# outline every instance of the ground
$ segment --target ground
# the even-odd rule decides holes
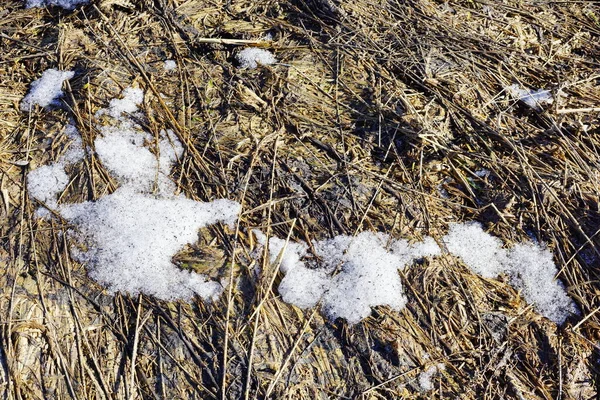
[[[600,228],[600,122],[600,2],[383,0],[379,2],[334,0],[252,2],[248,0],[94,0],[71,11],[56,7],[26,9],[22,1],[5,0],[0,7],[0,162],[1,180],[0,241],[1,385],[7,399],[50,398],[224,398],[334,398],[589,399],[596,396],[598,375]],[[177,264],[223,280],[228,289],[217,301],[161,301],[147,295],[112,294],[88,277],[86,266],[73,260],[64,220],[35,218],[39,204],[27,195],[26,173],[59,158],[69,143],[64,128],[71,120],[89,148],[85,160],[67,171],[72,179],[60,202],[95,201],[118,187],[92,150],[102,120],[95,114],[130,85],[145,90],[142,127],[157,137],[162,129],[172,129],[186,150],[171,174],[184,196],[205,202],[225,197],[243,204],[238,227],[216,225],[200,230],[199,239],[173,258]],[[551,248],[561,281],[580,310],[560,327],[537,313],[503,277],[481,279],[451,255],[415,264],[400,273],[409,303],[400,313],[380,306],[358,324],[326,320],[318,307],[302,310],[282,301],[277,290],[282,274],[257,249],[251,229],[306,242],[369,230],[416,242],[426,236],[442,238],[451,222],[477,221],[507,245],[533,239]],[[74,71],[59,108],[21,111],[19,105],[33,81],[49,68]],[[241,69],[235,56],[245,47],[261,47],[275,54],[278,64]],[[513,83],[530,90],[549,90],[554,102],[532,107],[506,90]],[[439,365],[427,386],[424,373]],[[165,69],[165,60],[175,60],[177,69]]]

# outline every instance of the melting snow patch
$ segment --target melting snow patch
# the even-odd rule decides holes
[[[96,113],[111,122],[98,127],[100,134],[95,141],[95,148],[100,160],[121,186],[115,192],[96,201],[72,204],[58,204],[58,198],[70,182],[64,167],[81,160],[84,155],[82,140],[74,126],[68,124],[65,133],[71,141],[68,149],[57,162],[31,171],[27,183],[29,194],[57,212],[76,228],[71,235],[87,247],[84,251],[73,251],[78,259],[88,264],[90,275],[114,291],[150,294],[162,299],[189,298],[196,294],[206,299],[218,296],[223,289],[218,282],[207,281],[205,276],[177,269],[170,258],[186,244],[196,240],[198,228],[219,222],[233,225],[240,211],[240,204],[225,199],[208,203],[196,202],[174,193],[176,188],[169,175],[172,166],[182,154],[183,147],[172,131],[164,130],[155,138],[132,121],[127,114],[136,113],[145,95],[140,89],[126,88],[121,99],[111,100],[109,108]],[[395,310],[401,310],[407,302],[398,272],[416,259],[441,255],[441,250],[433,238],[427,237],[423,242],[412,244],[405,240],[394,240],[384,233],[364,232],[355,237],[343,236],[314,242],[312,253],[305,242],[288,242],[275,237],[269,240],[270,262],[281,260],[280,269],[285,274],[278,288],[283,300],[302,308],[312,307],[320,303],[325,314],[331,319],[342,318],[353,324],[368,316],[373,306],[386,305]],[[475,272],[490,279],[502,273],[509,275],[511,282],[541,314],[560,324],[577,309],[560,282],[553,279],[557,272],[550,250],[533,243],[525,243],[506,249],[501,241],[485,232],[478,223],[453,224],[443,240],[449,252],[459,257]],[[61,80],[72,78],[72,72],[46,71],[41,79],[32,84],[32,91],[24,101],[39,104],[60,95]],[[259,243],[266,245],[266,236],[256,232]],[[427,387],[428,375],[424,374],[422,387]],[[42,88],[53,95],[38,95]],[[47,74],[56,74],[48,82],[44,80]]]
[[[112,99],[109,104],[109,108],[99,110],[96,114],[97,117],[108,113],[112,117],[119,120],[122,124],[126,124],[130,126],[135,125],[127,119],[121,117],[123,113],[132,114],[138,110],[138,105],[142,103],[145,95],[141,89],[129,87],[123,90],[121,99]]]
[[[443,239],[450,253],[462,258],[465,264],[475,272],[480,275],[487,278],[493,278],[502,273],[509,275],[511,284],[517,289],[522,291],[523,296],[529,303],[533,304],[540,314],[561,325],[571,313],[577,313],[577,308],[573,302],[568,296],[561,282],[554,278],[558,271],[552,259],[552,253],[547,249],[533,243],[516,244],[512,249],[503,249],[501,240],[484,232],[480,224],[476,223],[453,224],[448,234]]]
[[[88,248],[84,252],[73,249],[77,259],[88,264],[90,275],[113,291],[121,291],[133,294],[142,292],[167,300],[179,298],[190,299],[195,293],[205,299],[214,299],[222,292],[221,283],[206,280],[205,276],[178,269],[170,260],[185,244],[196,241],[199,228],[219,222],[233,225],[240,210],[240,204],[229,200],[219,200],[208,203],[197,202],[174,194],[175,186],[168,176],[171,167],[184,150],[172,131],[162,131],[155,147],[160,156],[154,155],[146,145],[154,138],[121,114],[135,112],[143,97],[142,90],[129,88],[124,91],[122,99],[110,101],[110,108],[99,113],[113,116],[115,125],[98,126],[101,135],[95,140],[95,147],[101,161],[122,186],[114,192],[95,201],[72,204],[57,204],[57,195],[63,191],[69,182],[63,166],[80,158],[81,139],[74,128],[66,130],[72,140],[73,152],[68,152],[56,163],[36,169],[28,174],[28,187],[30,195],[52,207],[75,228],[70,234]]]
[[[453,254],[461,258],[468,267],[476,273],[486,278],[495,278],[504,270],[507,262],[507,254],[506,250],[502,248],[503,244],[501,240],[484,232],[480,224],[476,223],[467,223],[463,224],[454,224],[450,226],[449,232],[444,238],[448,251]]]
[[[197,202],[183,197],[159,198],[139,193],[126,186],[94,202],[66,205],[59,208],[61,215],[76,227],[88,246],[88,250],[76,256],[79,261],[87,263],[91,268],[90,276],[108,286],[111,291],[121,291],[133,294],[141,292],[167,300],[179,298],[188,299],[197,294],[206,299],[214,299],[221,293],[221,286],[218,282],[208,281],[203,276],[178,269],[170,260],[185,244],[196,241],[199,228],[219,222],[233,223],[239,211],[239,204],[228,200],[219,200],[209,203]]]
[[[30,91],[23,99],[19,108],[23,111],[30,111],[36,103],[42,107],[46,107],[59,105],[57,99],[63,95],[62,88],[63,81],[73,78],[75,72],[71,71],[61,71],[54,69],[49,69],[44,72],[40,78],[31,83]]]
[[[69,178],[64,170],[65,166],[78,162],[83,158],[84,153],[81,138],[75,126],[68,124],[65,130],[65,134],[71,141],[69,148],[56,163],[49,165],[42,166],[30,172],[27,177],[27,186],[30,196],[37,199],[42,202],[48,207],[54,209],[58,207],[57,198],[60,193],[64,191],[69,182]],[[41,208],[36,211],[36,216],[41,217],[49,216],[48,209]]]
[[[514,98],[523,102],[529,107],[537,110],[541,110],[541,105],[548,104],[552,104],[554,100],[550,91],[541,89],[537,90],[532,90],[525,88],[521,88],[518,84],[514,84],[506,87],[507,92]]]
[[[527,302],[533,304],[539,313],[558,324],[562,324],[571,313],[577,313],[577,309],[573,301],[569,298],[561,281],[554,279],[558,271],[553,261],[552,253],[548,250],[533,243],[520,243],[510,249],[508,253],[508,263],[506,270],[510,277],[511,284],[520,291]]]
[[[258,64],[265,65],[269,65],[273,64],[278,61],[270,51],[264,49],[256,48],[250,47],[252,48],[246,48],[239,52],[236,57],[240,64],[240,68],[247,68],[252,69],[256,68]]]
[[[71,141],[67,150],[62,156],[58,163],[69,165],[76,163],[83,160],[85,154],[81,137],[75,126],[69,123],[65,129],[65,134]]]
[[[272,237],[269,242],[269,250],[272,263],[284,251],[281,257],[281,269],[285,274],[278,289],[283,300],[302,308],[309,308],[321,302],[323,311],[330,319],[343,318],[352,324],[368,316],[374,306],[387,305],[396,310],[400,310],[405,306],[406,302],[398,270],[416,258],[439,254],[440,250],[433,239],[411,246],[405,241],[392,242],[388,249],[389,236],[382,233],[364,232],[355,237],[340,236],[327,240],[314,242],[315,256],[322,261],[310,267],[311,262],[302,260],[307,258],[308,246],[304,243],[289,243],[285,247],[285,241]]]
[[[44,203],[48,206],[54,208],[57,206],[57,197],[68,185],[69,179],[64,170],[64,166],[60,163],[56,163],[54,164],[42,166],[30,172],[27,178],[27,186],[29,195]]]
[[[355,237],[339,236],[332,239],[313,242],[313,252],[309,252],[307,244],[303,242],[290,242],[277,238],[270,238],[269,243],[270,262],[274,263],[280,258],[280,269],[285,274],[278,289],[283,300],[302,308],[308,308],[320,304],[324,313],[331,319],[343,318],[353,325],[368,316],[373,306],[386,305],[395,310],[402,310],[406,301],[398,272],[418,258],[439,256],[442,252],[434,239],[429,236],[419,243],[411,244],[403,239],[395,240],[382,233],[364,232]],[[512,285],[522,292],[525,299],[536,307],[541,314],[560,325],[571,313],[576,313],[577,309],[560,282],[553,278],[557,271],[550,251],[533,243],[519,244],[509,249],[505,249],[501,240],[486,233],[478,223],[452,224],[449,232],[443,239],[449,252],[459,257],[476,273],[488,278],[494,278],[503,273],[509,274]],[[260,244],[266,244],[266,239],[262,233],[255,231]]]

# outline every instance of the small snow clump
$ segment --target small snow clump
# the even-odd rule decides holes
[[[250,48],[246,48],[239,52],[236,57],[240,64],[240,68],[247,68],[252,69],[256,68],[258,64],[265,65],[269,65],[273,64],[277,62],[277,60],[273,54],[269,51],[264,49],[251,47]]]
[[[83,159],[84,153],[81,137],[75,126],[68,124],[65,130],[65,135],[72,140],[67,150],[58,161],[50,165],[45,165],[35,169],[30,172],[27,177],[27,187],[30,196],[42,202],[49,208],[54,209],[58,208],[57,198],[66,188],[69,182],[69,178],[65,171],[65,166],[71,165]],[[36,212],[36,216],[42,218],[50,215],[49,211],[45,208],[39,208]]]
[[[69,178],[64,170],[64,165],[59,163],[49,165],[45,165],[31,171],[27,177],[27,188],[30,196],[44,203],[51,208],[57,208],[57,196],[65,190],[69,182]]]
[[[165,71],[172,71],[176,69],[177,67],[177,65],[175,61],[173,60],[165,60],[163,66]]]
[[[71,141],[67,150],[62,156],[59,161],[59,163],[67,165],[73,164],[83,160],[85,154],[81,137],[78,131],[74,125],[68,124],[65,129],[64,133]]]
[[[527,88],[521,88],[518,84],[514,84],[506,87],[506,91],[514,98],[523,102],[529,107],[537,110],[541,110],[541,105],[548,104],[552,104],[554,100],[550,91],[542,89],[536,90],[531,90]]]
[[[31,83],[30,91],[23,99],[19,108],[23,111],[30,111],[36,104],[43,107],[55,106],[59,104],[57,100],[59,98],[63,95],[62,88],[63,81],[73,78],[75,72],[71,71],[62,71],[54,69],[49,69],[43,72],[40,78]]]
[[[539,313],[558,324],[562,324],[570,314],[577,314],[577,308],[574,303],[568,296],[563,284],[554,277],[558,272],[557,268],[553,261],[551,251],[530,242],[517,244],[508,251],[508,263],[506,269],[513,287],[521,291],[523,296],[527,302],[534,305]]]
[[[445,364],[439,364],[437,365],[432,365],[420,374],[418,378],[419,386],[422,392],[431,391],[434,387],[434,382],[432,381],[433,377],[437,375],[441,371],[445,370]]]
[[[138,105],[142,103],[145,95],[141,89],[129,87],[123,90],[121,99],[114,98],[110,101],[108,109],[101,109],[96,113],[96,117],[106,114],[108,114],[122,123],[130,126],[135,125],[126,117],[122,117],[122,113],[132,114],[138,111]]]
[[[386,305],[395,310],[400,311],[406,304],[407,300],[404,293],[398,270],[402,266],[397,256],[386,249],[387,235],[365,231],[355,237],[341,235],[329,240],[316,243],[317,255],[323,258],[326,271],[333,272],[337,266],[341,266],[341,272],[330,277],[328,286],[323,298],[323,309],[326,315],[333,320],[339,317],[346,319],[350,324],[356,323],[370,315],[372,306]]]

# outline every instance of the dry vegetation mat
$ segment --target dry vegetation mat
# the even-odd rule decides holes
[[[5,0],[0,7],[0,268],[0,387],[5,399],[170,398],[214,399],[390,399],[394,398],[527,399],[589,399],[597,396],[600,329],[600,9],[599,1],[290,0],[255,2],[244,0]]]

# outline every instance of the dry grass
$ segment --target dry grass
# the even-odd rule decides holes
[[[334,398],[589,399],[596,395],[599,328],[600,198],[599,110],[600,104],[600,9],[598,2],[511,0],[492,2],[478,0],[342,1],[101,0],[68,13],[59,9],[22,9],[22,1],[6,0],[0,8],[0,89],[1,251],[0,336],[2,361],[0,384],[6,399],[121,398],[253,398]],[[86,275],[85,267],[71,260],[61,221],[38,221],[32,216],[36,206],[24,189],[27,170],[59,157],[67,142],[61,128],[72,117],[90,147],[96,135],[94,113],[130,84],[146,90],[147,130],[173,129],[185,145],[186,154],[173,176],[190,198],[209,200],[225,197],[242,202],[244,211],[235,233],[221,226],[203,230],[195,247],[177,256],[195,269],[231,280],[230,290],[215,304],[163,302],[145,296],[109,295]],[[443,235],[450,221],[478,220],[509,244],[532,236],[552,247],[562,279],[582,313],[559,328],[536,313],[505,281],[480,279],[450,256],[411,267],[401,273],[410,303],[400,314],[381,306],[359,325],[325,321],[316,309],[303,311],[282,302],[277,295],[278,267],[254,258],[250,228],[305,241],[374,229],[410,239]],[[31,83],[47,67],[76,70],[66,94],[66,110],[20,112],[17,105]],[[84,163],[70,172],[73,179],[62,201],[94,200],[115,189],[115,183],[91,153]],[[533,88],[552,89],[556,102],[542,111],[531,110],[509,98],[502,89],[513,82]],[[235,68],[234,53],[249,43],[270,48],[282,63],[247,71]],[[446,364],[431,393],[419,392],[418,375],[437,362]],[[177,73],[166,73],[161,66],[165,58],[177,60]],[[273,42],[261,41],[267,32],[273,34]]]

